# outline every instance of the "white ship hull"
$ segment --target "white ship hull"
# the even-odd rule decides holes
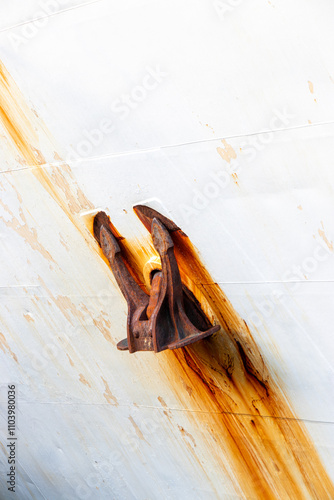
[[[6,7],[1,23],[0,122],[0,228],[2,265],[0,277],[1,437],[1,498],[38,499],[193,499],[334,498],[333,300],[334,122],[333,3],[272,1],[180,2],[36,1],[22,2],[22,10]],[[172,219],[189,237],[176,252],[183,279],[203,304],[212,322],[222,325],[220,333],[184,350],[130,353],[117,351],[116,344],[126,336],[127,305],[92,234],[93,216],[104,209],[125,241],[140,271],[154,254],[148,233],[132,209],[143,203]],[[16,385],[15,470],[9,466],[8,385]],[[9,489],[7,473],[15,475],[15,493]]]

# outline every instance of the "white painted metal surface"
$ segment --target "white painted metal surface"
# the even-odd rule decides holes
[[[180,2],[147,1],[54,1],[16,3],[16,8],[2,6],[0,41],[2,57],[0,103],[0,237],[2,264],[0,276],[1,436],[1,498],[15,498],[7,489],[6,420],[7,383],[17,384],[18,425],[16,498],[23,499],[154,499],[266,498],[309,498],[332,498],[330,490],[316,491],[295,475],[296,491],[289,491],[283,471],[262,480],[249,478],[228,438],[229,421],[238,421],[242,429],[253,418],[260,420],[273,437],[256,435],[264,444],[253,457],[253,472],[268,458],[269,443],[280,449],[289,469],[295,470],[289,451],[297,449],[307,469],[308,461],[321,464],[307,480],[317,486],[320,477],[334,477],[333,323],[334,105],[333,2],[244,1]],[[218,421],[222,407],[210,400],[195,374],[170,353],[120,353],[115,346],[126,330],[126,305],[89,231],[92,215],[96,209],[106,210],[119,232],[137,248],[149,238],[131,207],[144,202],[171,217],[190,237],[213,280],[209,287],[218,282],[233,306],[249,326],[254,343],[288,406],[279,406],[275,416],[268,402],[250,412],[240,401]],[[275,428],[277,418],[292,422],[293,431],[283,447]],[[236,397],[233,387],[224,393],[221,376],[214,380],[214,364],[207,369],[223,402]],[[300,425],[311,439],[296,443]]]

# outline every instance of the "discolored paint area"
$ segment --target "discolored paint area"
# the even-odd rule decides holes
[[[191,347],[158,354],[162,376],[167,377],[169,385],[183,408],[187,408],[191,398],[191,410],[188,417],[197,431],[196,438],[183,428],[178,428],[182,437],[192,443],[191,452],[196,457],[196,441],[200,437],[209,454],[220,464],[225,475],[229,473],[237,491],[246,498],[334,498],[334,488],[303,425],[297,418],[274,374],[266,364],[245,322],[240,318],[227,298],[202,265],[196,251],[187,237],[180,231],[174,231],[172,235],[183,281],[193,292],[210,318],[221,325],[222,332]],[[1,64],[1,96],[0,117],[7,134],[25,166],[32,168],[32,173],[61,209],[83,237],[82,243],[88,245],[99,260],[102,253],[80,218],[81,210],[93,210],[93,206],[76,184],[71,170],[53,151],[53,156],[61,163],[47,170],[42,167],[46,162],[39,148],[39,139],[31,122],[36,123],[34,116],[5,68]],[[149,237],[144,241],[122,239],[121,244],[126,260],[135,269],[136,279],[144,284],[143,269],[147,261],[157,256]],[[106,402],[116,401],[106,380],[102,378]],[[90,383],[81,372],[78,377],[83,386],[90,388]],[[133,417],[130,421],[140,439],[142,435]],[[20,233],[17,225],[11,225],[11,229],[17,231],[23,237],[31,238],[29,233]],[[168,415],[168,410],[161,397],[160,402]],[[112,275],[105,266],[104,271]],[[41,247],[35,246],[37,252]]]
[[[333,498],[334,487],[322,464],[302,422],[298,420],[278,383],[274,381],[274,375],[266,365],[247,325],[238,314],[221,289],[213,280],[202,264],[195,249],[186,235],[180,230],[171,232],[174,243],[175,252],[183,280],[200,301],[203,309],[221,325],[222,331],[210,338],[174,352],[163,352],[171,375],[170,379],[179,398],[184,392],[176,382],[176,373],[186,380],[196,407],[205,414],[205,423],[210,419],[211,432],[215,442],[209,449],[220,461],[220,451],[228,450],[228,455],[242,491],[250,498]],[[201,428],[203,413],[195,413],[194,422]],[[180,398],[181,404],[187,405],[187,398]]]

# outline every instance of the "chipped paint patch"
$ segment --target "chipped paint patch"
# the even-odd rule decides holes
[[[146,441],[146,440],[141,430],[135,421],[132,416],[129,416],[128,418],[133,426],[135,430],[135,432],[137,436],[140,440]]]
[[[232,159],[236,159],[237,155],[235,151],[230,144],[229,145],[225,139],[221,141],[223,145],[223,147],[217,147],[217,151],[221,158],[229,163],[230,163]]]
[[[101,314],[97,317],[93,317],[92,319],[93,323],[100,331],[106,340],[114,345],[116,345],[116,343],[113,339],[110,332],[111,328],[111,322],[107,319],[103,317],[103,314]]]
[[[82,373],[81,374],[80,372],[79,377],[80,382],[89,387],[91,387],[91,385],[86,379]]]
[[[35,321],[31,313],[25,313],[27,314],[23,314],[23,315],[26,320],[26,321],[30,322],[34,322]]]
[[[113,403],[117,406],[118,406],[118,402],[115,396],[112,394],[108,384],[106,380],[101,376],[101,378],[103,382],[105,387],[105,391],[103,395],[109,404]]]

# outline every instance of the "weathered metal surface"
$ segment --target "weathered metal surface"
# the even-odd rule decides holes
[[[152,285],[152,290],[150,294],[145,293],[132,275],[123,256],[112,226],[108,217],[104,212],[100,212],[94,217],[93,232],[104,254],[109,262],[115,278],[128,306],[127,333],[127,338],[116,344],[119,350],[128,350],[132,353],[139,351],[152,351],[159,352],[166,349],[177,349],[199,341],[215,333],[220,329],[220,325],[212,326],[208,321],[194,296],[183,286],[174,252],[174,244],[166,227],[161,221],[167,221],[168,227],[174,227],[173,223],[157,212],[146,207],[145,213],[145,223],[149,212],[151,222],[148,227],[152,235],[153,244],[160,257],[161,269],[151,270],[156,273],[151,277]],[[136,207],[139,214],[141,207]]]
[[[50,17],[46,26],[17,45],[11,35],[22,35],[20,26],[0,33],[3,61],[0,74],[1,164],[1,293],[1,415],[5,415],[5,389],[9,381],[18,384],[18,499],[132,498],[333,498],[334,403],[332,395],[334,347],[331,326],[334,322],[333,299],[334,128],[331,122],[334,110],[332,3],[298,2],[245,2],[218,15],[215,6],[206,3],[125,2],[121,5],[103,1]],[[93,234],[93,218],[98,210],[106,210],[124,238],[122,243],[139,281],[144,283],[143,269],[156,261],[157,253],[131,208],[146,203],[172,219],[189,237],[177,230],[171,233],[182,280],[199,301],[209,319],[222,327],[217,335],[187,348],[129,355],[115,350],[126,326],[126,307]],[[1,447],[1,493],[6,492],[6,446]],[[7,443],[2,421],[1,444]]]

